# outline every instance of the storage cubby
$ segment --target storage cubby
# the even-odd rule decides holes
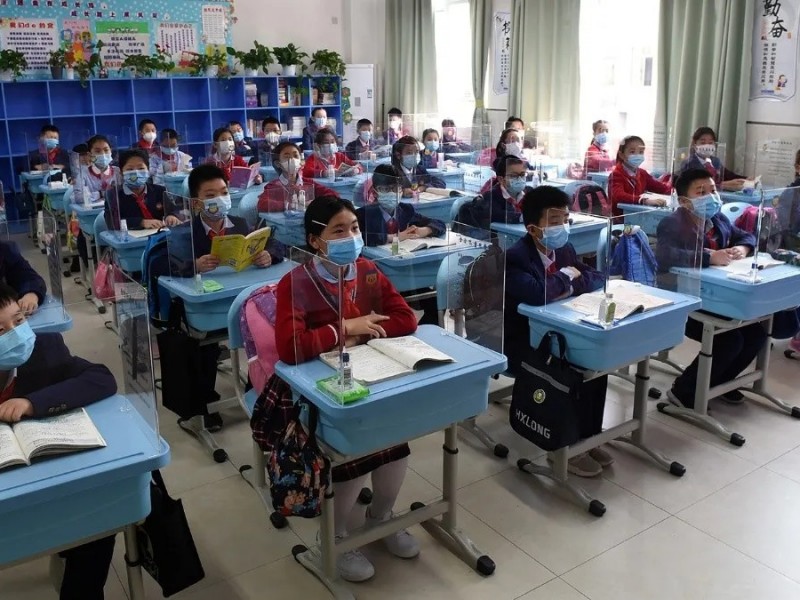
[[[125,115],[99,115],[95,117],[95,133],[116,137],[116,141],[112,140],[112,146],[116,149],[130,147],[135,140],[137,129],[135,119],[133,114]]]
[[[87,141],[95,131],[94,120],[94,116],[82,116],[80,117],[54,117],[53,122],[59,127],[61,146],[68,151],[78,144]]]
[[[273,107],[278,107],[278,80],[274,77],[257,77],[245,79],[245,84],[251,82],[255,84],[257,89],[258,108]],[[248,110],[251,110],[255,107],[249,107]]]
[[[173,111],[199,110],[209,110],[208,78],[177,78],[172,80]]]
[[[172,111],[172,87],[169,79],[133,79],[133,90],[134,108],[137,113]]]
[[[128,79],[105,79],[103,80],[92,80],[92,92],[94,104],[94,111],[95,115],[110,115],[122,113],[134,113],[132,81]]]
[[[52,109],[52,113],[55,119],[59,116],[92,116],[94,113],[92,102],[92,95],[89,87],[83,87],[79,81],[52,81],[48,83]]]
[[[200,112],[183,112],[175,113],[175,124],[178,131],[186,132],[186,142],[192,144],[201,143],[210,143],[212,139],[212,129],[210,119],[210,115],[208,111]]]
[[[241,108],[237,110],[215,110],[211,112],[212,122],[211,120],[212,130],[222,127],[227,127],[231,121],[237,121],[245,126],[246,122],[246,112]]]
[[[13,82],[3,84],[3,92],[6,117],[10,119],[17,118],[30,118],[47,119],[51,113],[47,82]]]
[[[174,114],[171,112],[145,112],[137,111],[135,118],[138,127],[139,122],[144,119],[149,119],[155,122],[160,136],[160,135],[160,131],[165,128],[175,128]],[[156,141],[156,143],[160,142],[160,137]],[[136,135],[138,139],[138,129]]]
[[[236,108],[241,109],[244,105],[244,80],[241,78],[233,78],[229,79],[208,79],[209,86],[210,106],[213,108]]]

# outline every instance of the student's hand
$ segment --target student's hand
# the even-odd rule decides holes
[[[26,398],[12,398],[0,405],[0,422],[13,423],[19,422],[24,417],[33,417],[33,404]]]
[[[38,307],[38,296],[34,293],[27,293],[22,296],[18,301],[19,306],[22,311],[25,315],[29,315],[36,311]]]
[[[569,276],[571,281],[572,280],[576,279],[582,276],[582,274],[580,270],[574,267],[569,266],[560,269],[560,273],[561,272]]]
[[[352,335],[354,336],[346,336],[345,341],[345,347],[351,347],[359,345],[365,343],[365,336],[358,336]]]
[[[164,226],[164,222],[156,219],[142,219],[142,227],[145,229],[158,229]]]
[[[725,249],[725,252],[734,260],[744,258],[748,256],[749,252],[749,248],[745,246],[740,245]]]
[[[254,184],[258,185],[262,183],[263,181],[263,179],[261,175],[259,173],[254,179]]]
[[[380,323],[389,319],[390,317],[373,313],[352,319],[344,319],[344,326],[346,337],[355,336],[367,336],[371,338],[388,337]]]
[[[219,258],[211,254],[207,254],[195,260],[196,268],[197,273],[205,273],[213,270],[219,266],[220,262]]]
[[[164,223],[165,223],[166,226],[171,227],[175,226],[180,225],[181,221],[176,216],[172,215],[168,215],[165,219]]]
[[[661,207],[666,206],[666,201],[662,198],[657,198],[646,195],[642,195],[640,198],[640,203],[648,206],[652,206]]]
[[[272,260],[271,256],[268,251],[263,250],[257,254],[254,259],[253,264],[259,267],[264,268],[268,267],[272,264]]]
[[[420,184],[417,188],[416,192],[417,191],[419,193],[425,192],[427,190],[427,186],[425,185]]]
[[[734,179],[722,182],[722,189],[726,191],[732,191],[737,192],[742,190],[747,179],[740,178],[738,179]]]
[[[726,266],[730,264],[732,259],[730,255],[725,248],[721,250],[715,250],[710,253],[710,264],[717,266]]]
[[[414,192],[415,191],[411,188],[404,188],[402,192],[402,196],[406,198],[412,197]]]

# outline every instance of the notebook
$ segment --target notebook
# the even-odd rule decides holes
[[[158,232],[158,229],[143,229],[139,230],[129,230],[128,235],[133,238],[143,238],[148,237]]]

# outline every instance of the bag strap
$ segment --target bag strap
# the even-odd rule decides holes
[[[317,444],[316,434],[319,414],[318,408],[311,402],[305,398],[302,398],[298,403],[302,409],[303,404],[308,408],[308,438],[311,443],[315,445]],[[299,421],[299,410],[296,417]]]
[[[159,490],[164,498],[171,498],[166,487],[163,477],[159,470],[155,469],[157,470],[152,471],[151,474],[152,481]]]
[[[544,334],[536,351],[537,354],[553,356],[552,351],[552,347],[553,337],[556,340],[558,348],[558,357],[561,362],[566,362],[566,351],[567,345],[565,336],[561,333],[554,330],[550,330]]]

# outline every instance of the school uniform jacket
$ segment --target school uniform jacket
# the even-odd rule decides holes
[[[593,142],[587,149],[585,157],[585,167],[587,172],[602,172],[610,170],[615,166],[615,161],[610,156],[606,148],[598,145]]]
[[[233,167],[248,167],[249,163],[246,159],[234,153],[228,161],[221,160],[217,154],[207,157],[205,161],[206,164],[212,164],[222,169],[225,174],[228,181],[230,181]]]
[[[63,165],[62,171],[66,174],[68,178],[71,178],[71,167],[69,155],[67,151],[59,146],[52,151],[45,153],[35,150],[29,153],[29,170],[36,170],[36,167],[43,164],[56,164]]]
[[[15,242],[5,241],[0,241],[0,279],[16,291],[19,297],[32,292],[37,295],[39,306],[44,302],[47,289],[44,279],[39,275],[22,255]]]
[[[700,157],[694,152],[691,157],[685,160],[681,165],[680,172],[682,173],[689,170],[696,169],[704,169],[709,171],[713,178],[719,181],[719,174],[722,178],[721,181],[728,181],[734,179],[744,179],[745,177],[729,170],[723,166],[719,158],[715,156],[709,157],[711,161],[711,169],[707,168],[705,159]]]
[[[427,149],[420,151],[420,166],[426,169],[434,169],[438,167],[438,152],[432,152]]]
[[[309,119],[307,126],[303,129],[302,136],[302,147],[303,151],[312,151],[314,146],[314,139],[317,133],[320,129],[314,123],[312,119]]]
[[[521,212],[511,200],[504,197],[500,182],[494,179],[494,183],[491,188],[481,194],[483,201],[482,205],[486,211],[485,222],[514,223],[519,223]]]
[[[14,382],[13,397],[27,398],[32,403],[35,417],[46,417],[84,406],[108,397],[116,393],[117,387],[114,377],[105,365],[91,363],[79,357],[72,356],[59,333],[37,334],[33,352],[28,361],[18,368]]]
[[[245,158],[249,159],[256,156],[255,143],[254,145],[253,139],[249,137],[245,137],[241,142],[235,142],[234,151],[236,155]]]
[[[670,195],[671,191],[670,185],[659,181],[642,168],[637,168],[633,175],[629,174],[622,162],[618,162],[609,177],[609,198],[612,204],[613,215],[617,216],[622,215],[622,211],[618,207],[619,203],[634,204],[640,204],[640,196],[646,192]]]
[[[402,167],[393,163],[395,171],[400,180],[401,187],[404,189],[411,188],[414,184],[443,189],[447,187],[440,178],[429,174],[426,168],[419,163],[410,173],[406,173]]]
[[[344,152],[337,152],[330,160],[321,158],[316,152],[307,158],[304,164],[302,174],[304,179],[309,180],[315,178],[324,178],[329,165],[333,165],[334,169],[338,169],[343,164],[355,167],[358,163],[347,157]]]
[[[108,228],[112,230],[120,230],[120,220],[125,219],[129,230],[143,229],[142,221],[146,218],[133,195],[125,192],[123,186],[118,186],[117,191],[117,202],[112,204],[106,197],[104,217]],[[145,186],[145,193],[144,202],[150,213],[150,218],[162,221],[166,216],[178,213],[168,202],[165,187],[148,182]]]
[[[370,204],[357,209],[356,213],[362,235],[367,246],[375,246],[387,243],[388,227],[384,211],[378,204]],[[396,220],[397,232],[402,232],[410,226],[427,227],[432,228],[432,235],[436,237],[441,236],[445,231],[444,222],[426,217],[417,212],[412,204],[405,202],[399,202],[392,217]]]
[[[374,139],[372,139],[366,144],[363,143],[360,138],[356,138],[356,139],[348,143],[345,148],[345,153],[347,157],[353,160],[357,160],[363,152],[374,151],[374,149],[377,145]]]
[[[304,180],[302,186],[286,186],[278,179],[273,179],[265,185],[263,192],[259,195],[257,209],[260,212],[282,212],[285,208],[285,202],[292,197],[293,193],[302,189],[306,191],[306,201],[308,205],[314,198],[331,195],[337,197],[340,195],[333,190],[312,180],[308,181]]]

